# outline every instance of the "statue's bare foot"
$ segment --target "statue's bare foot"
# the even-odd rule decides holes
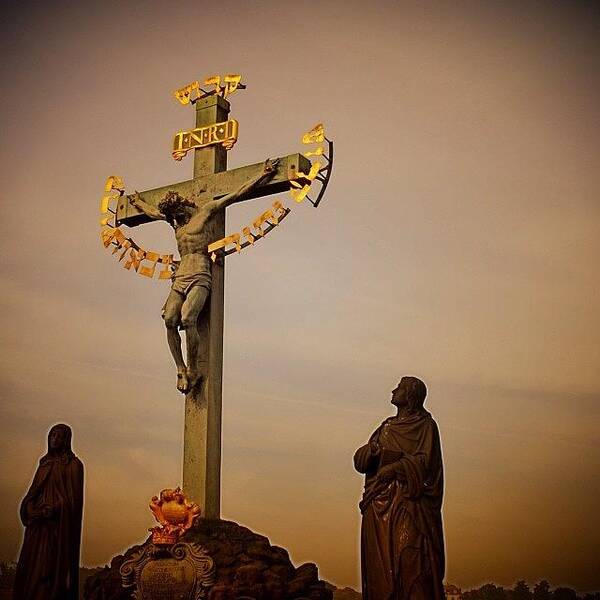
[[[177,376],[177,390],[185,394],[189,388],[189,384],[186,369],[178,369]]]

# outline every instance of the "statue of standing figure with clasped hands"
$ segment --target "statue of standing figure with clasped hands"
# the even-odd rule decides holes
[[[79,567],[83,498],[83,465],[71,450],[71,428],[63,423],[52,427],[48,435],[48,452],[41,459],[32,483],[21,504],[20,514],[25,530],[24,539],[18,562],[13,593],[13,600],[79,600]]]
[[[445,600],[443,582],[445,566],[444,542],[441,514],[443,491],[443,466],[438,428],[430,413],[423,408],[427,392],[426,384],[414,377],[403,377],[392,393],[392,402],[397,408],[397,415],[386,419],[371,436],[368,443],[358,449],[354,456],[355,469],[366,476],[364,493],[360,506],[362,516],[361,539],[361,563],[363,600]]]

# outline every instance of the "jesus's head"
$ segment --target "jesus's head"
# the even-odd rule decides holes
[[[162,200],[158,203],[158,209],[165,217],[168,222],[172,225],[176,223],[180,225],[187,223],[197,208],[197,205],[193,202],[181,196],[176,191],[169,191]]]

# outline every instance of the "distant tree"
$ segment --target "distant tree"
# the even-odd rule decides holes
[[[516,584],[511,594],[512,600],[531,600],[532,596],[528,586],[524,580],[519,580]]]
[[[468,591],[463,594],[464,600],[507,600],[507,596],[506,591],[502,588],[490,583],[488,583],[478,589]]]
[[[577,594],[573,589],[569,588],[561,587],[557,587],[553,592],[551,596],[552,600],[577,600]]]
[[[504,590],[504,588],[488,583],[479,588],[466,591],[463,592],[463,599],[466,600],[600,600],[600,592],[592,592],[578,596],[575,590],[565,587],[558,587],[554,591],[550,591],[550,585],[547,580],[541,580],[534,587],[532,592],[529,590],[528,586],[524,580],[518,580],[512,590]]]
[[[550,600],[551,598],[550,586],[549,582],[545,580],[542,580],[536,584],[533,591],[533,600]]]

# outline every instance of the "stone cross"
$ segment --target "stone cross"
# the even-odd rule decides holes
[[[198,356],[197,370],[201,377],[201,384],[186,394],[183,463],[183,488],[188,498],[201,505],[205,518],[220,518],[221,439],[224,299],[224,265],[222,260],[212,264],[212,287],[209,299],[199,317],[198,324],[201,340]],[[193,179],[141,192],[146,203],[156,206],[171,189],[186,198],[203,190],[194,200],[198,204],[220,198],[237,189],[245,182],[259,174],[264,166],[262,162],[227,171],[227,150],[221,143],[195,148]],[[288,191],[291,181],[302,181],[303,177],[297,173],[307,173],[311,167],[310,161],[300,153],[279,158],[276,175],[270,180],[252,190],[246,198],[255,198]],[[230,109],[230,103],[219,94],[198,98],[194,105],[196,110],[196,128],[203,128],[227,121]],[[129,202],[129,197],[123,195],[117,206],[116,224],[133,227],[152,221]],[[213,240],[219,240],[225,236],[225,209],[213,219]]]

